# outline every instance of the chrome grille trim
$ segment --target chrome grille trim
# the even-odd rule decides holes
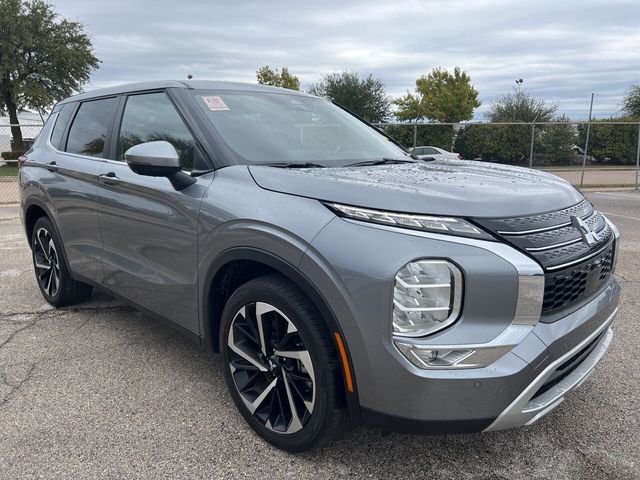
[[[554,271],[558,270],[580,263],[596,256],[600,254],[604,251],[611,246],[611,242],[607,242],[607,244],[603,247],[596,251],[592,253],[585,256],[579,258],[573,261],[569,262],[559,265],[555,265],[551,267],[547,267],[547,271]]]
[[[515,217],[487,219],[490,223],[498,223],[503,228],[491,228],[491,230],[501,232],[501,234],[514,233],[522,233],[528,231],[538,231],[546,229],[550,227],[557,228],[563,223],[570,222],[569,217],[573,215],[583,217],[589,214],[594,210],[592,206],[585,198],[582,201],[572,206],[559,210],[523,217]],[[523,227],[527,230],[518,230],[518,227]]]
[[[540,252],[550,250],[561,247],[571,245],[579,242],[583,240],[579,237],[578,239],[572,240],[558,244],[542,247],[527,248],[525,249],[529,252]]]
[[[497,231],[497,233],[501,235],[512,236],[520,236],[529,235],[537,233],[542,233],[559,229],[573,225],[571,221],[538,229],[529,230],[513,231]],[[580,218],[585,221],[591,220],[594,215],[599,212],[594,209],[590,212]]]
[[[517,231],[497,231],[498,234],[508,236],[520,236],[538,233],[541,233],[557,229],[564,227],[571,226],[571,222],[567,222],[562,224],[550,226],[538,229]]]
[[[529,252],[540,252],[550,250],[561,247],[571,245],[578,242],[583,241],[581,237],[569,241],[543,247],[532,247],[524,249]],[[596,233],[596,234],[600,235],[608,229],[608,224],[607,226],[606,220],[603,225]],[[593,217],[598,212],[595,210],[589,217]]]

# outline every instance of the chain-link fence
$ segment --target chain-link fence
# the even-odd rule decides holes
[[[22,149],[17,145],[13,138],[11,125],[0,125],[0,204],[15,203],[19,202],[18,183],[18,158],[23,152],[30,147],[42,128],[42,124],[28,124],[19,126],[22,134],[23,144]]]
[[[578,187],[621,187],[638,189],[640,177],[640,122],[624,122],[609,120],[593,120],[589,122],[551,122],[529,123],[504,122],[496,123],[387,123],[376,126],[407,148],[415,146],[433,146],[458,153],[461,158],[541,169],[556,174]]]
[[[624,122],[604,120],[597,120],[589,122],[500,123],[458,123],[454,124],[432,123],[388,123],[376,125],[407,148],[414,146],[433,146],[458,153],[461,158],[528,167],[545,170],[560,176],[578,187],[604,187],[639,188],[640,174],[640,122]],[[18,165],[17,158],[21,152],[16,147],[9,125],[0,125],[0,203],[18,203]],[[24,148],[28,148],[39,133],[42,125],[21,125]]]

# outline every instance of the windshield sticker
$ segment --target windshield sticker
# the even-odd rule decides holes
[[[219,96],[205,96],[201,97],[207,106],[211,111],[229,111],[229,108]]]

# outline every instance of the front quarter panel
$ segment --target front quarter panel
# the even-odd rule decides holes
[[[495,338],[509,326],[514,319],[518,292],[518,273],[512,264],[491,251],[494,242],[484,242],[484,247],[451,242],[443,234],[431,238],[406,232],[400,233],[336,217],[315,238],[300,267],[301,271],[317,285],[333,307],[350,352],[361,405],[366,408],[412,418],[450,418],[450,406],[436,398],[420,396],[431,378],[442,378],[448,374],[440,371],[421,371],[411,366],[398,352],[392,342],[393,285],[396,272],[408,262],[421,258],[444,258],[455,262],[464,273],[465,289],[462,315],[456,323],[440,332],[421,339],[423,343],[446,344],[485,343]],[[456,372],[460,388],[471,395],[479,394],[478,388],[494,389],[496,382],[480,381],[475,377],[509,376],[512,371],[499,367],[505,362],[520,369],[528,369],[526,362],[510,352],[504,360],[483,371]],[[493,405],[475,405],[474,415],[487,418],[496,413]],[[514,392],[504,390],[505,399],[513,394],[520,382],[513,382]],[[416,400],[400,404],[397,398],[410,398]]]
[[[215,179],[203,198],[199,218],[198,250],[199,282],[201,305],[201,333],[206,331],[204,323],[208,320],[203,301],[210,294],[212,270],[220,267],[218,260],[228,251],[242,249],[264,252],[295,268],[298,267],[311,241],[334,216],[319,201],[264,190],[255,184],[246,166],[232,166],[218,170]]]

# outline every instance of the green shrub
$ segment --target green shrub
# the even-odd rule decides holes
[[[611,162],[621,164],[635,164],[636,160],[639,125],[635,119],[628,117],[620,117],[593,121],[597,124],[592,125],[589,139],[588,154],[593,156],[597,160],[610,159]],[[578,144],[584,146],[586,139],[587,125],[579,125],[578,130]],[[607,125],[611,122],[629,122],[636,121],[627,125]]]
[[[4,160],[16,160],[22,155],[26,152],[23,151],[9,151],[5,152],[1,152],[0,155]]]
[[[462,127],[458,132],[454,148],[464,159],[480,159],[487,161],[515,164],[524,162],[529,157],[531,134],[531,127],[527,125],[506,125],[476,124]]]
[[[435,146],[449,151],[452,149],[454,132],[452,125],[426,124],[418,124],[417,131],[417,146]],[[401,144],[406,148],[413,147],[414,124],[407,124],[398,125],[387,125],[379,127],[388,135]]]
[[[536,160],[535,164],[556,165],[569,165],[581,161],[575,154],[574,147],[577,141],[577,131],[567,117],[562,116],[554,120],[560,123],[550,125],[536,126],[536,142],[534,145],[534,157]],[[542,153],[543,161],[539,162],[537,156]]]

